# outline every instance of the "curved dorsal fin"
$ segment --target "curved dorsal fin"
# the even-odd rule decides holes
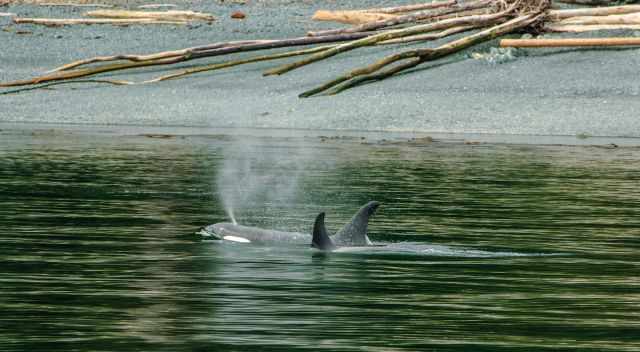
[[[324,221],[325,217],[325,213],[323,212],[317,216],[314,224],[312,241],[311,246],[318,249],[323,250],[332,250],[336,247],[334,243],[328,234],[325,225]]]
[[[368,220],[374,214],[380,203],[375,201],[371,201],[360,208],[347,224],[339,231],[332,238],[335,244],[347,246],[362,246],[373,245],[367,236]]]

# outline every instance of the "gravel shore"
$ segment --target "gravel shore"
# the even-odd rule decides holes
[[[351,90],[337,96],[299,99],[296,94],[322,83],[340,73],[382,57],[398,48],[375,48],[356,51],[276,77],[262,77],[260,73],[274,63],[260,63],[238,68],[195,75],[188,78],[148,85],[123,87],[86,85],[60,86],[53,90],[38,90],[0,96],[0,122],[98,124],[160,126],[205,126],[209,128],[260,128],[400,131],[543,135],[640,137],[640,98],[640,84],[637,78],[640,54],[636,49],[612,50],[531,50],[517,52],[517,58],[498,63],[470,58],[469,52],[458,55],[443,65],[425,66],[411,73]],[[353,8],[380,5],[380,1],[251,2],[247,4],[204,2],[179,3],[179,8],[212,13],[218,18],[212,24],[133,26],[71,26],[52,28],[30,25],[13,25],[8,17],[0,17],[0,81],[25,78],[73,60],[99,55],[122,53],[147,53],[175,49],[227,40],[302,36],[308,29],[329,28],[332,24],[310,22],[311,13],[320,8]],[[85,8],[14,5],[0,8],[1,12],[14,13],[24,17],[42,17],[61,18],[80,17]],[[159,75],[160,68],[142,70],[126,78],[138,80]],[[230,13],[241,10],[247,17],[242,20],[230,19]],[[222,58],[188,62],[184,67],[222,60]],[[474,52],[487,52],[491,45],[485,45]]]

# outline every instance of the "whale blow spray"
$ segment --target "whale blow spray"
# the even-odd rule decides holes
[[[265,212],[267,208],[289,209],[298,203],[300,185],[299,182],[314,153],[313,149],[299,141],[290,141],[280,144],[274,145],[273,141],[266,141],[256,138],[239,137],[224,147],[222,152],[223,160],[217,175],[217,192],[228,216],[233,223],[237,224],[238,216],[246,215],[252,209],[259,209]],[[270,209],[270,218],[279,218],[273,216],[274,209]]]

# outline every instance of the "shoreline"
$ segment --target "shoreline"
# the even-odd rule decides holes
[[[26,134],[31,136],[62,137],[71,135],[105,137],[137,137],[155,139],[196,138],[242,138],[313,139],[324,141],[354,142],[360,144],[383,145],[422,146],[434,143],[445,144],[492,145],[512,145],[584,147],[594,147],[615,149],[620,148],[640,148],[640,137],[628,137],[545,135],[527,135],[475,133],[457,133],[418,131],[392,131],[305,129],[211,127],[203,126],[167,126],[133,125],[66,124],[50,123],[22,123],[0,122],[0,136],[17,138]]]

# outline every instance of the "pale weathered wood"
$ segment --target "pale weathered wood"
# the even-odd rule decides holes
[[[56,7],[83,7],[102,8],[112,8],[116,6],[112,5],[104,4],[88,3],[38,3],[37,5],[41,6]]]
[[[544,26],[544,30],[548,32],[555,32],[578,33],[594,31],[600,31],[607,30],[605,31],[618,30],[640,30],[640,24],[609,25],[558,25],[553,23]]]
[[[21,24],[25,23],[52,26],[73,25],[82,24],[86,25],[99,24],[128,25],[133,24],[168,24],[177,25],[184,24],[184,21],[176,21],[158,20],[141,18],[137,19],[87,19],[83,18],[65,19],[37,18],[24,18],[14,17],[13,22],[17,24]]]
[[[191,11],[180,11],[176,10],[160,11],[139,11],[117,10],[97,10],[86,12],[84,15],[88,17],[97,18],[120,19],[149,19],[167,21],[212,21],[216,18],[210,14]]]
[[[556,25],[609,25],[632,24],[640,24],[640,13],[632,13],[630,14],[617,15],[599,16],[587,16],[573,17],[557,22]]]
[[[374,21],[385,20],[397,17],[397,15],[389,14],[355,11],[336,11],[318,10],[312,17],[313,20],[320,21],[326,21],[350,24],[360,24]]]
[[[400,16],[390,19],[370,22],[359,25],[353,27],[319,31],[314,31],[308,32],[308,36],[320,36],[347,33],[365,32],[412,22],[423,21],[454,13],[477,9],[485,7],[490,4],[491,0],[477,0],[466,3],[458,4],[454,6],[440,9],[421,11]]]
[[[565,19],[570,17],[585,16],[603,16],[625,14],[631,13],[640,12],[640,5],[626,5],[622,6],[604,7],[589,8],[585,8],[562,10],[550,10],[548,13],[549,19],[554,20],[560,20]]]
[[[359,10],[357,11],[380,13],[385,13],[390,14],[411,12],[415,11],[432,9],[451,6],[456,4],[458,2],[455,0],[447,0],[445,1],[436,1],[428,3],[408,5],[392,7],[378,8],[367,9]]]
[[[147,4],[145,5],[141,5],[137,7],[140,9],[149,9],[168,8],[175,8],[178,6],[174,4]]]
[[[635,46],[640,45],[640,38],[631,37],[629,38],[578,38],[540,39],[503,39],[499,42],[501,47],[565,47],[608,46]]]

